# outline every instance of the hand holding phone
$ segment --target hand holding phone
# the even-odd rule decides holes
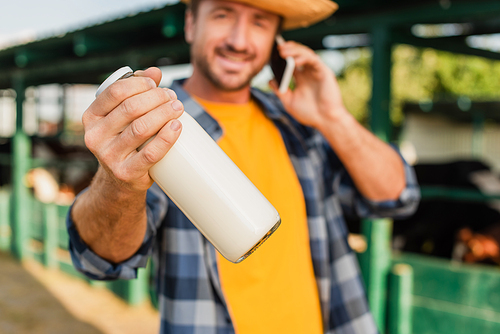
[[[287,57],[284,59],[280,56],[277,47],[285,42],[281,35],[276,35],[275,41],[272,52],[270,62],[270,66],[272,70],[278,85],[280,93],[285,93],[289,86],[292,78],[295,67],[295,62],[293,57]]]

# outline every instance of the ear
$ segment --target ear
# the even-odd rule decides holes
[[[184,24],[185,39],[188,44],[192,43],[194,33],[194,29],[193,14],[191,10],[187,10],[185,16],[185,26]]]

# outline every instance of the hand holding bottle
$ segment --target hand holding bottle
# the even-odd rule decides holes
[[[101,92],[83,115],[83,123],[85,131],[85,142],[90,151],[95,155],[103,169],[107,172],[110,179],[120,186],[132,191],[145,192],[153,182],[148,173],[149,169],[165,155],[179,137],[181,130],[181,123],[176,119],[183,113],[183,105],[172,90],[158,87],[161,77],[161,71],[156,68],[151,68],[144,71],[136,71],[133,76],[114,82]],[[155,134],[157,136],[139,151],[136,150]]]

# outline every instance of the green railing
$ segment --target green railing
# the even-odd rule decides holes
[[[412,301],[412,308],[414,320],[413,325],[413,333],[418,334],[422,333],[431,334],[468,334],[472,333],[491,334],[500,333],[500,269],[483,265],[475,265],[456,263],[442,259],[410,254],[402,254],[393,258],[393,263],[404,263],[409,265],[413,268],[414,282]]]
[[[149,300],[149,268],[141,268],[138,272],[138,278],[134,280],[94,281],[87,278],[74,269],[68,250],[68,236],[65,225],[66,217],[69,207],[52,204],[41,203],[31,196],[24,204],[22,209],[27,211],[29,219],[28,225],[28,239],[24,249],[25,258],[31,258],[52,269],[57,269],[84,280],[94,286],[103,286],[112,291],[131,305],[135,305]],[[11,251],[12,243],[12,191],[8,188],[0,188],[0,251]]]
[[[392,223],[388,218],[379,220],[367,220],[363,222],[363,234],[366,238],[367,248],[359,257],[370,306],[381,333],[398,334],[465,334],[476,333],[487,334],[500,333],[500,268],[491,266],[464,264],[438,258],[407,253],[395,254],[391,251],[390,242]]]
[[[397,334],[431,334],[500,333],[500,269],[481,265],[466,265],[426,256],[407,254],[393,254],[390,243],[393,222],[389,219],[363,220],[363,234],[368,245],[365,252],[358,254],[371,310],[382,333]],[[150,298],[149,269],[139,269],[138,279],[128,281],[122,280],[105,282],[89,280],[74,269],[68,252],[68,238],[65,226],[65,218],[69,207],[42,203],[31,197],[22,208],[29,212],[29,239],[24,253],[47,267],[57,269],[85,280],[90,284],[96,286],[104,286],[129,303],[136,304],[150,300],[155,305],[155,300]],[[12,246],[11,208],[12,194],[10,188],[0,188],[0,250],[9,251]]]
[[[500,195],[496,194],[495,195],[482,193],[481,191],[472,189],[467,189],[456,187],[430,186],[421,186],[421,194],[422,198],[426,200],[443,199],[456,201],[479,202],[485,202],[495,200],[500,200]]]
[[[10,224],[11,220],[10,199],[11,193],[10,189],[5,188],[5,189],[0,188],[0,251],[10,251],[11,245],[12,230]]]

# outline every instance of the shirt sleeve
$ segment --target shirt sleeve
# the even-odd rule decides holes
[[[396,200],[378,201],[374,201],[365,197],[357,190],[351,177],[344,168],[339,171],[334,180],[334,192],[338,195],[344,214],[354,217],[363,218],[383,218],[387,217],[394,218],[404,218],[414,213],[417,208],[420,201],[420,191],[414,170],[404,159],[396,148],[390,145],[398,154],[404,164],[405,180],[406,184],[404,189]]]
[[[147,205],[147,230],[142,245],[135,254],[128,259],[120,263],[114,264],[104,259],[92,251],[82,240],[71,218],[70,212],[67,216],[66,223],[69,236],[69,250],[74,267],[79,271],[91,279],[98,280],[133,279],[137,277],[137,269],[146,266],[148,258],[151,253],[156,234],[166,214],[168,202],[167,198],[160,188],[155,184],[148,190],[146,199]]]

